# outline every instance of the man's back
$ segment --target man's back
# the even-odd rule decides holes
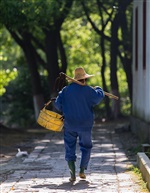
[[[103,99],[104,95],[102,89],[98,87],[97,88],[96,90],[91,87],[87,86],[88,85],[82,86],[81,85],[74,83],[71,84],[63,89],[62,92],[61,91],[58,98],[56,101],[56,108],[58,103],[59,109],[61,103],[61,111],[62,111],[65,118],[65,122],[64,126],[70,130],[76,130],[78,129],[83,130],[87,130],[87,128],[91,128],[93,124],[94,115],[93,114],[93,106],[97,104]]]

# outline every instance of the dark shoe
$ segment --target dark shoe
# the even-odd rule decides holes
[[[71,178],[73,177],[69,178],[70,183],[71,182],[75,182],[76,180],[76,178]]]
[[[79,173],[79,177],[83,179],[86,179],[86,175],[83,173]]]
[[[79,177],[83,179],[87,178],[86,177],[86,175],[84,173],[85,168],[84,167],[80,167]]]

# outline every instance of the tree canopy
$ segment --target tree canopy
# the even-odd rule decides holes
[[[114,106],[108,98],[105,99],[105,104],[107,117],[113,115],[118,116],[120,112],[120,102],[129,103],[129,96],[132,100],[132,92],[131,51],[132,46],[131,42],[132,24],[132,3],[130,0],[123,2],[119,0],[115,1],[111,0],[105,2],[101,0],[96,0],[86,2],[83,0],[56,0],[24,0],[20,1],[14,0],[0,0],[0,24],[1,28],[0,31],[2,38],[6,32],[4,39],[1,44],[2,52],[1,60],[3,64],[1,73],[8,75],[8,71],[11,72],[12,79],[17,76],[19,70],[23,70],[27,66],[29,72],[31,84],[34,108],[35,116],[37,117],[40,109],[42,108],[45,101],[52,96],[57,94],[53,89],[55,81],[61,71],[63,71],[72,77],[72,72],[76,66],[83,66],[89,73],[96,74],[95,78],[90,80],[90,85],[101,85],[107,91],[111,91],[118,96],[121,93],[124,98],[127,94],[126,102],[122,101],[114,102]],[[4,84],[4,81],[1,81],[0,85],[3,90],[8,83]],[[118,107],[113,109],[109,106]],[[4,90],[0,93],[4,94]],[[15,57],[12,58],[13,53]],[[6,68],[7,63],[8,69]]]

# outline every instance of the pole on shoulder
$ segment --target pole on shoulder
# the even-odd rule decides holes
[[[65,74],[66,73],[61,72],[60,75],[62,74],[62,75],[66,76],[67,79],[76,83],[83,86],[86,85],[81,82],[70,77]],[[119,97],[112,94],[104,91],[105,96],[107,96],[117,100],[119,99]]]

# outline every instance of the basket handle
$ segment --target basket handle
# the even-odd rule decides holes
[[[49,105],[52,101],[56,100],[56,98],[51,98],[45,105],[45,107]]]
[[[49,105],[52,101],[50,99],[45,105],[45,107]]]

